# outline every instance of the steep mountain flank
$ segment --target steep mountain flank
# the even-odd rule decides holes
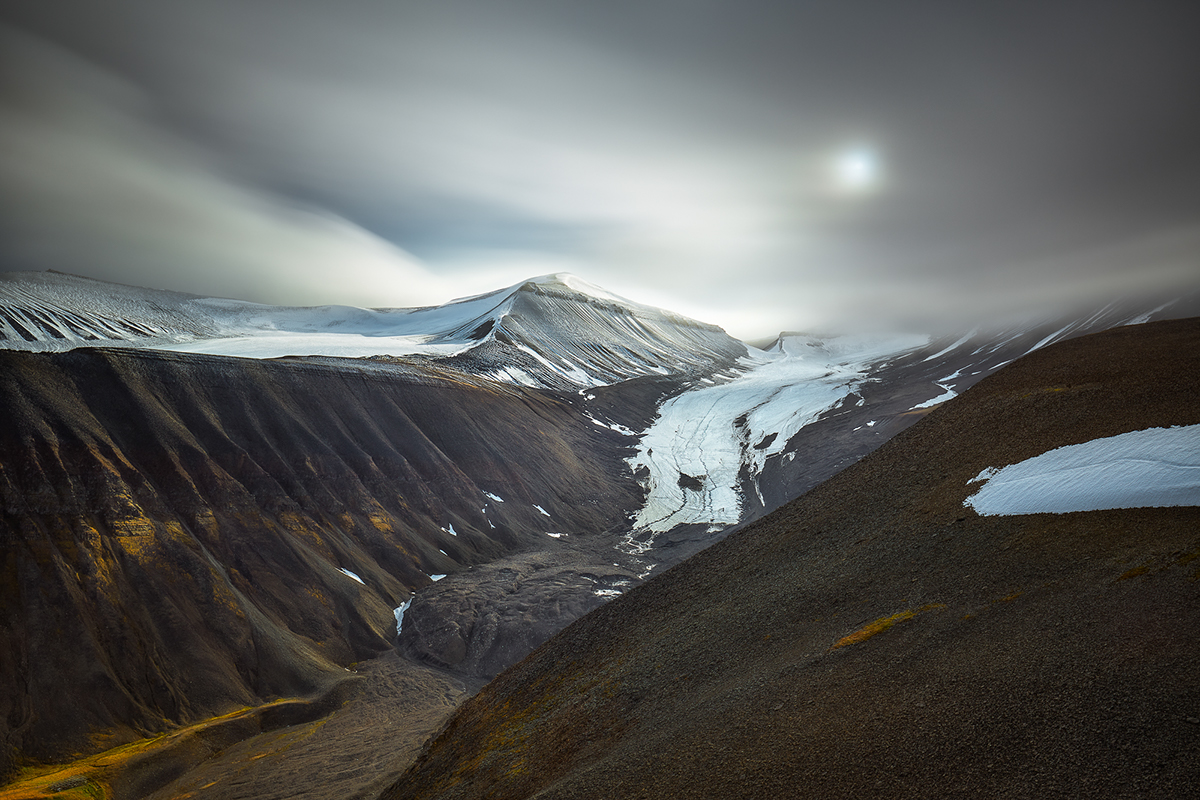
[[[627,528],[626,514],[641,498],[624,462],[628,437],[594,423],[576,407],[583,399],[500,384],[441,367],[267,361],[128,350],[81,349],[59,354],[0,352],[0,636],[0,775],[14,762],[59,760],[276,697],[308,696],[350,676],[345,667],[391,648],[398,623],[393,610],[432,580],[511,553],[561,547],[548,533],[569,530],[574,539]]]
[[[1182,507],[983,517],[964,505],[983,470],[1021,461],[1055,448],[1147,428],[1200,424],[1200,320],[1185,320],[1119,328],[1040,349],[981,382],[821,486],[576,622],[468,701],[385,798],[1040,797],[1179,797],[1200,794],[1200,687],[1195,666],[1200,660],[1200,508]]]

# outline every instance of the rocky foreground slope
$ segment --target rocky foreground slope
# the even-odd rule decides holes
[[[964,504],[982,471],[1027,459],[1057,447],[1154,427],[1200,424],[1200,320],[1184,320],[1115,329],[1038,350],[985,380],[820,487],[571,625],[466,703],[385,798],[1030,797],[1180,797],[1200,794],[1200,507],[1146,508],[1013,516],[980,516]]]

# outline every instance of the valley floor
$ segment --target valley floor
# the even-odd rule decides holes
[[[375,797],[412,764],[426,739],[436,732],[462,701],[480,689],[483,681],[460,678],[389,652],[357,666],[353,679],[341,683],[332,697],[312,702],[283,700],[229,714],[150,739],[141,740],[67,764],[32,769],[0,791],[0,800],[35,800],[42,797],[159,800],[280,800],[297,797],[297,786],[303,786],[302,796],[314,800],[342,800]],[[271,727],[270,714],[282,712],[308,719],[248,736],[248,731]],[[322,715],[320,707],[308,712],[302,706],[326,706],[330,699],[337,707]]]
[[[147,796],[147,800],[173,800],[177,798],[201,798],[205,800],[282,800],[297,797],[297,787],[302,787],[305,800],[344,800],[377,796],[388,784],[395,781],[415,759],[426,739],[437,731],[458,705],[481,687],[482,681],[472,683],[389,652],[360,666],[361,688],[339,709],[328,716],[312,722],[263,733],[239,743],[191,769],[176,780]]]

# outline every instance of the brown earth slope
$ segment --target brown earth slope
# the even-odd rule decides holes
[[[0,778],[16,764],[67,759],[273,698],[319,695],[348,676],[346,666],[392,648],[396,625],[392,610],[438,573],[451,573],[513,552],[557,546],[546,530],[569,530],[583,536],[622,527],[641,494],[623,466],[626,438],[593,424],[573,406],[579,398],[506,386],[437,367],[308,364],[114,350],[80,350],[55,355],[0,351]]]
[[[385,798],[685,798],[1200,797],[1200,508],[1141,509],[984,518],[962,506],[980,470],[1019,461],[1059,446],[1151,427],[1200,423],[1200,320],[1186,320],[1115,329],[1040,350],[990,377],[817,489],[573,624],[468,701]]]

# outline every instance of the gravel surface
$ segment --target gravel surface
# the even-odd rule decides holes
[[[322,719],[265,733],[235,744],[149,796],[146,800],[179,800],[186,797],[207,800],[278,800],[301,797],[311,800],[344,800],[374,796],[403,772],[419,751],[421,744],[443,724],[448,714],[480,686],[480,682],[469,682],[390,653],[362,664],[358,692],[338,710]]]

